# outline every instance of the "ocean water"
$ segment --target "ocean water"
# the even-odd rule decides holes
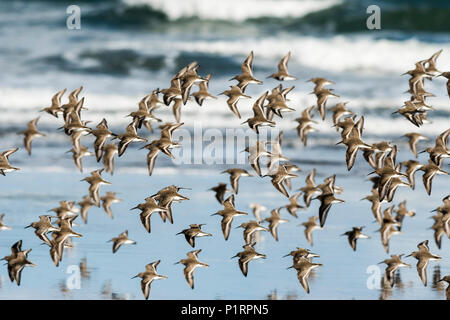
[[[307,148],[302,146],[296,135],[294,118],[298,117],[302,109],[314,104],[313,86],[305,81],[318,75],[336,81],[333,87],[340,98],[329,100],[328,107],[339,101],[348,101],[350,110],[365,117],[364,140],[370,143],[386,140],[399,145],[398,161],[413,159],[402,134],[415,130],[431,138],[429,142],[420,142],[419,151],[431,145],[437,135],[450,127],[450,102],[443,79],[436,78],[426,83],[426,89],[436,95],[428,100],[437,110],[429,113],[430,124],[417,128],[404,119],[391,114],[407,100],[408,80],[402,73],[412,68],[415,62],[443,49],[437,65],[442,72],[450,70],[450,28],[448,20],[439,18],[450,11],[449,5],[438,1],[427,1],[417,6],[417,1],[384,1],[379,4],[382,10],[382,30],[370,31],[365,28],[367,2],[294,0],[230,1],[220,4],[200,0],[184,1],[126,0],[122,1],[81,1],[81,30],[67,30],[66,23],[68,3],[57,1],[16,1],[0,3],[0,151],[16,146],[21,149],[9,159],[22,170],[2,177],[0,212],[6,213],[4,221],[13,230],[0,232],[0,256],[8,255],[12,244],[22,239],[24,249],[33,248],[28,258],[39,266],[23,270],[21,287],[9,282],[6,266],[0,268],[0,299],[142,299],[139,279],[130,279],[145,268],[145,264],[162,259],[157,271],[169,278],[152,283],[150,299],[264,299],[276,291],[278,299],[444,299],[445,289],[435,280],[450,273],[449,239],[444,236],[441,251],[434,244],[430,211],[441,204],[441,199],[449,193],[450,176],[437,176],[433,181],[433,193],[427,197],[418,172],[416,176],[416,190],[399,188],[392,204],[407,200],[407,207],[417,213],[413,218],[406,217],[402,235],[392,236],[391,254],[411,253],[419,242],[429,239],[431,251],[442,256],[442,260],[428,265],[428,287],[423,286],[415,269],[415,258],[404,258],[414,267],[400,269],[396,287],[387,291],[369,286],[372,275],[366,270],[388,257],[383,248],[367,201],[359,201],[371,192],[367,174],[372,171],[359,154],[354,168],[348,173],[345,167],[345,148],[335,145],[340,139],[329,118],[315,126],[320,130],[309,135]],[[84,173],[79,173],[67,151],[71,148],[70,140],[59,130],[62,121],[37,111],[49,105],[53,94],[66,87],[69,92],[83,84],[86,110],[82,118],[95,124],[105,117],[113,132],[122,133],[129,121],[125,116],[136,108],[140,99],[154,88],[168,88],[171,75],[192,60],[199,61],[201,75],[211,73],[210,92],[216,95],[235,83],[228,80],[240,71],[240,65],[251,50],[255,52],[254,75],[265,82],[262,86],[250,85],[246,92],[254,98],[238,103],[243,119],[251,115],[251,105],[260,94],[278,85],[277,81],[265,77],[275,71],[279,59],[290,50],[289,71],[299,79],[285,85],[295,85],[288,104],[297,110],[279,119],[271,137],[280,130],[284,131],[283,153],[302,168],[290,194],[303,185],[306,175],[315,167],[317,171],[316,182],[336,173],[336,184],[343,187],[345,203],[333,205],[324,229],[313,232],[314,246],[309,246],[299,225],[318,212],[317,200],[296,219],[283,210],[280,214],[290,222],[279,226],[279,242],[262,232],[256,249],[268,258],[250,262],[248,278],[243,276],[233,256],[243,248],[242,230],[232,228],[229,241],[223,240],[219,217],[210,215],[222,209],[209,188],[229,179],[220,172],[233,165],[211,163],[207,154],[199,164],[174,163],[163,155],[159,155],[152,177],[147,174],[145,150],[138,150],[143,144],[131,145],[122,158],[115,158],[115,175],[103,174],[112,186],[101,187],[100,194],[115,190],[124,201],[112,206],[113,220],[100,208],[91,207],[87,226],[79,219],[74,229],[84,237],[74,240],[74,247],[65,251],[60,267],[53,266],[48,249],[26,226],[63,200],[81,201],[89,186],[80,180],[100,166],[92,157],[83,159]],[[190,101],[182,110],[183,127],[189,131],[215,129],[224,135],[227,129],[244,128],[228,109],[223,95],[216,100],[209,100],[201,107]],[[152,233],[146,233],[136,212],[129,210],[160,189],[171,184],[192,188],[181,192],[191,200],[173,204],[174,224],[163,223],[157,215],[152,216]],[[243,177],[235,205],[250,216],[235,218],[233,227],[252,218],[248,203],[259,202],[271,210],[289,203],[271,184],[269,178]],[[214,237],[197,239],[195,247],[203,250],[198,257],[211,267],[195,271],[195,290],[190,290],[183,276],[182,266],[174,264],[192,250],[182,235],[174,235],[192,223],[206,223],[203,229]],[[310,276],[311,294],[306,294],[298,281],[290,259],[281,257],[299,246],[309,248],[321,257],[314,260],[324,265]],[[48,136],[34,139],[32,157],[26,154],[19,132],[37,115],[41,116],[37,127]],[[353,252],[342,234],[355,226],[364,226],[371,239],[358,239],[358,250]],[[107,241],[125,230],[138,244],[134,246],[124,246],[114,255]],[[69,290],[67,284],[72,266],[86,263],[89,274],[82,275],[80,288]],[[165,121],[174,121],[170,108],[162,107],[154,113]],[[93,150],[92,137],[82,137],[82,144]],[[158,131],[152,134],[143,129],[139,133],[151,140],[158,136]],[[225,155],[242,151],[227,145],[222,150]],[[195,136],[191,142],[207,144],[206,138]],[[183,142],[182,150],[193,148],[189,142]],[[426,156],[421,154],[418,161],[427,162]],[[448,160],[443,168],[448,171]]]

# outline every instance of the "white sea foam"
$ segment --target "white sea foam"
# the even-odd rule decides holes
[[[450,43],[426,43],[415,39],[400,41],[380,39],[364,36],[348,36],[336,35],[331,37],[321,38],[309,36],[266,37],[262,39],[231,40],[185,41],[178,41],[170,43],[170,47],[183,51],[204,52],[221,55],[237,55],[246,56],[252,49],[255,53],[254,64],[258,65],[258,59],[270,59],[275,61],[291,50],[291,60],[304,66],[335,72],[347,71],[380,73],[393,73],[400,74],[414,68],[414,64],[421,59],[429,58],[432,54],[443,48],[445,53],[450,53]],[[437,64],[441,70],[450,70],[450,54],[442,54],[439,58]]]
[[[233,0],[221,1],[199,0],[123,0],[123,2],[130,6],[141,5],[148,5],[155,9],[163,11],[172,20],[183,18],[197,17],[206,20],[220,20],[243,21],[250,18],[269,17],[301,17],[312,12],[319,11],[340,3],[342,2],[338,0],[284,0],[280,1],[268,0]]]

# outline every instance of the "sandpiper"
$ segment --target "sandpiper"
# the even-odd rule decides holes
[[[450,134],[450,129],[447,129],[438,136],[435,141],[435,145],[434,147],[430,147],[419,153],[428,152],[429,154],[430,160],[438,166],[441,167],[444,159],[446,158],[450,158],[450,151],[447,146],[448,144],[448,138]]]
[[[224,173],[228,173],[230,176],[230,184],[232,187],[235,194],[238,194],[239,180],[240,177],[251,177],[252,175],[245,170],[240,168],[231,168],[233,169],[228,169],[222,172],[222,174]]]
[[[158,205],[155,199],[151,197],[147,197],[145,200],[145,203],[138,204],[136,207],[129,209],[132,210],[137,209],[141,210],[140,217],[141,221],[143,225],[149,234],[151,231],[151,219],[150,221],[151,215],[155,212],[159,212],[161,216],[162,215],[167,211],[167,209]],[[164,218],[165,220],[165,215]]]
[[[24,228],[29,228],[31,227],[35,229],[35,233],[37,237],[49,245],[51,244],[50,241],[47,236],[47,233],[52,232],[57,232],[61,229],[52,225],[51,220],[54,216],[46,215],[42,215],[40,216],[39,217],[39,222],[34,222]]]
[[[398,255],[391,255],[391,259],[386,259],[379,263],[380,264],[385,263],[387,266],[385,270],[385,276],[387,280],[391,287],[393,287],[394,283],[394,276],[396,271],[401,267],[411,267],[411,265],[406,263],[401,260],[401,257],[404,255],[402,254]]]
[[[61,98],[64,94],[66,91],[66,89],[63,89],[55,94],[52,98],[52,103],[50,107],[43,108],[43,109],[39,111],[43,112],[44,111],[57,118],[58,118],[58,113],[62,113],[63,111],[61,107]]]
[[[398,204],[398,206],[397,210],[393,211],[396,213],[395,220],[399,222],[400,224],[398,227],[398,228],[401,232],[401,226],[402,228],[404,217],[406,216],[413,217],[417,214],[415,212],[407,209],[406,206],[406,199]]]
[[[145,125],[150,132],[153,132],[153,127],[152,129],[150,121],[156,121],[161,122],[162,120],[153,116],[151,112],[149,110],[148,105],[149,101],[153,94],[149,94],[142,98],[138,104],[138,110],[130,113],[128,116],[133,118],[133,123],[135,123],[136,128],[139,129],[141,128],[143,124]],[[157,93],[156,95],[156,100],[157,98]]]
[[[69,97],[69,101],[68,103],[61,106],[61,107],[63,114],[63,118],[66,123],[68,120],[69,115],[74,111],[75,107],[79,101],[78,102],[78,97],[83,88],[83,86],[81,86],[77,89],[76,89],[69,94],[68,99]],[[59,98],[60,99],[65,90],[64,91]]]
[[[400,222],[396,221],[392,215],[392,210],[393,212],[394,204],[383,211],[383,217],[381,225],[381,228],[376,231],[380,231],[382,244],[387,254],[389,251],[389,241],[392,236],[396,234],[400,234],[401,232],[398,228],[401,224]]]
[[[240,216],[247,215],[247,213],[245,212],[239,211],[235,209],[234,202],[234,195],[230,195],[223,203],[224,209],[217,212],[211,215],[218,215],[222,216],[222,219],[221,224],[222,230],[225,240],[228,240],[229,234],[230,234],[231,226],[233,220],[235,216]]]
[[[313,244],[312,232],[317,229],[321,229],[321,228],[317,223],[318,217],[314,216],[310,216],[307,221],[302,223],[301,225],[305,227],[304,233],[305,235],[305,237],[310,245],[312,246]]]
[[[243,246],[244,250],[243,251],[238,253],[234,256],[231,258],[239,257],[239,266],[241,271],[245,277],[247,277],[248,271],[248,263],[253,260],[255,259],[259,259],[261,258],[266,259],[266,255],[258,253],[254,248],[255,243],[251,243],[253,244],[247,244]]]
[[[308,249],[297,247],[297,249],[292,251],[284,256],[282,257],[285,257],[292,256],[294,264],[298,262],[300,259],[301,258],[306,258],[310,260],[313,258],[318,257],[321,255],[313,253]]]
[[[294,178],[298,177],[298,175],[291,173],[289,173],[283,165],[279,165],[277,170],[278,171],[264,175],[263,174],[263,178],[267,176],[272,178],[271,181],[272,185],[281,193],[287,197],[289,198],[289,195],[283,183],[284,183],[285,179],[288,178]]]
[[[424,62],[424,66],[427,73],[430,73],[434,75],[438,75],[440,72],[436,67],[436,63],[437,59],[440,55],[442,53],[443,49],[440,49],[440,50],[433,54],[430,58],[425,60]]]
[[[301,209],[305,209],[305,207],[299,204],[298,199],[301,194],[302,196],[302,192],[300,192],[293,195],[289,198],[290,203],[285,206],[285,207],[290,214],[296,218],[298,217],[296,213],[297,210]]]
[[[72,157],[76,166],[79,170],[81,172],[83,172],[82,159],[84,157],[89,156],[93,156],[94,154],[87,149],[89,148],[80,145],[77,150],[75,147],[68,151],[68,152],[72,152]]]
[[[319,214],[320,226],[323,227],[327,218],[330,209],[333,203],[341,203],[346,202],[343,200],[335,197],[334,193],[323,193],[321,194],[314,199],[316,199],[320,200],[321,204],[319,208]]]
[[[393,199],[396,191],[398,187],[403,186],[411,187],[411,185],[409,183],[405,182],[399,178],[392,178],[387,191],[387,200],[388,202],[392,202]]]
[[[278,64],[278,72],[272,74],[267,78],[273,78],[280,81],[285,81],[296,80],[296,77],[293,76],[288,73],[288,64],[291,54],[289,51],[280,61]]]
[[[253,130],[258,134],[259,134],[259,127],[262,126],[269,126],[273,127],[277,124],[276,123],[267,119],[263,111],[263,104],[268,94],[268,91],[267,91],[257,99],[253,105],[252,109],[253,113],[253,117],[249,118],[241,124],[247,123],[249,127]]]
[[[198,260],[198,255],[201,251],[201,249],[196,250],[188,252],[187,255],[188,259],[183,259],[176,263],[177,264],[181,263],[185,265],[185,267],[183,271],[186,280],[191,289],[194,289],[194,272],[197,267],[209,267],[209,265]]]
[[[250,53],[243,63],[241,67],[241,74],[234,77],[229,80],[237,80],[238,82],[237,86],[244,92],[249,83],[253,83],[258,84],[262,84],[263,82],[254,78],[252,70],[253,61],[254,59],[254,54],[252,50]]]
[[[65,246],[67,240],[71,237],[76,237],[80,238],[82,235],[72,230],[72,225],[73,221],[77,216],[65,219],[60,219],[60,227],[59,231],[53,231],[52,235],[54,236],[52,240],[50,240],[50,255],[54,263],[57,268],[62,260],[63,256],[63,250]]]
[[[418,133],[414,132],[411,132],[404,135],[402,135],[408,138],[408,140],[409,146],[411,151],[417,159],[418,155],[417,150],[417,145],[420,140],[429,140],[428,138]]]
[[[101,177],[101,173],[102,173],[104,169],[97,169],[99,170],[92,171],[90,176],[83,179],[80,181],[85,181],[89,183],[90,184],[89,191],[89,195],[97,207],[100,207],[99,189],[100,185],[111,185],[111,183],[105,180]]]
[[[103,147],[104,152],[103,157],[103,164],[106,172],[109,172],[112,176],[114,172],[114,157],[118,152],[118,146],[112,143]]]
[[[247,147],[244,151],[249,153],[248,160],[250,164],[255,171],[260,177],[262,176],[261,172],[260,163],[259,161],[262,156],[270,156],[271,154],[266,148],[266,144],[267,146],[268,142],[261,141],[257,141],[255,146],[251,146]]]
[[[370,195],[367,196],[360,200],[367,200],[371,202],[372,203],[371,208],[372,213],[374,217],[379,224],[382,224],[382,220],[381,203],[379,199],[378,190],[377,188],[373,188]]]
[[[280,131],[277,140],[270,143],[271,148],[270,153],[271,151],[271,155],[269,157],[269,161],[267,164],[268,171],[270,172],[274,171],[279,164],[280,161],[289,161],[289,158],[285,157],[282,153],[281,147],[283,136],[283,131]],[[292,173],[296,170],[289,170],[288,173]],[[293,169],[292,168],[293,165],[289,165],[289,169]]]
[[[147,160],[147,164],[149,175],[151,176],[155,165],[156,159],[159,153],[162,152],[173,159],[175,158],[169,149],[177,147],[181,147],[181,144],[172,140],[172,135],[173,131],[183,125],[185,123],[166,123],[165,125],[161,126],[160,139],[153,140],[151,143],[144,146],[139,149],[148,149]]]
[[[326,85],[335,84],[335,82],[330,80],[325,79],[325,78],[316,77],[308,80],[305,82],[312,82],[315,84],[314,91],[320,91]]]
[[[364,121],[364,117],[361,117],[359,121],[355,125],[352,129],[348,136],[344,138],[339,142],[337,144],[343,143],[347,148],[346,154],[346,158],[347,170],[350,171],[354,165],[358,149],[370,149],[374,148],[371,145],[364,143],[361,139]]]
[[[288,87],[283,89],[282,84],[279,84],[277,87],[273,88],[270,92],[266,97],[268,103],[266,106],[266,115],[267,119],[272,120],[275,113],[278,117],[282,117],[281,111],[286,110],[294,111],[285,104],[288,100],[286,96],[295,86]]]
[[[172,112],[174,116],[174,118],[176,122],[180,122],[181,120],[181,107],[183,106],[183,102],[181,98],[177,98],[173,99],[174,102],[172,106]]]
[[[431,195],[432,185],[432,179],[433,179],[435,175],[439,174],[448,175],[449,173],[443,170],[431,160],[429,160],[427,165],[423,165],[419,170],[424,171],[424,173],[422,177],[423,183],[425,187],[426,191],[428,195]]]
[[[290,163],[287,163],[283,164],[288,173],[292,173],[302,171],[302,169],[296,165]],[[291,178],[287,177],[284,181],[285,184],[288,189],[289,190],[293,189],[292,188]]]
[[[295,268],[297,272],[297,276],[300,283],[305,290],[309,295],[310,291],[309,285],[307,280],[312,270],[321,266],[322,266],[322,264],[310,262],[308,258],[300,257],[294,265],[288,268]]]
[[[446,290],[446,299],[449,300],[450,300],[450,275],[446,275],[448,276],[444,276],[441,280],[440,278],[439,282],[447,282],[447,284],[449,284]]]
[[[22,240],[17,241],[11,248],[11,255],[4,258],[3,259],[7,261],[8,267],[7,266],[9,278],[13,283],[15,280],[17,285],[20,286],[21,280],[21,276],[23,269],[27,266],[36,267],[37,265],[28,260],[28,254],[33,250],[31,249],[22,251],[21,247],[22,245]]]
[[[63,126],[59,129],[64,129],[64,131],[67,135],[71,135],[77,132],[84,134],[82,135],[86,135],[90,132],[90,128],[86,126],[87,122],[81,120],[81,116],[80,115],[83,108],[84,102],[84,98],[83,98],[79,101],[78,101],[71,112],[67,114],[64,126]]]
[[[261,217],[261,213],[262,211],[266,211],[267,209],[266,207],[258,203],[250,203],[249,206],[252,210],[253,215],[254,215],[258,222],[260,222],[262,221]]]
[[[319,90],[315,90],[313,93],[317,96],[317,100],[316,104],[319,112],[320,117],[321,115],[322,120],[325,120],[326,112],[326,103],[329,97],[331,96],[335,97],[339,97],[340,96],[332,92],[332,89],[327,89],[323,88]]]
[[[407,257],[411,256],[417,259],[418,260],[417,265],[417,269],[419,276],[421,279],[424,286],[427,286],[427,274],[426,269],[429,261],[434,261],[439,260],[442,258],[440,256],[436,255],[430,253],[428,245],[428,240],[425,240],[417,245],[417,246],[419,250],[413,252],[409,255],[405,257]]]
[[[208,74],[204,79],[206,80],[199,83],[199,91],[195,92],[192,94],[199,105],[202,106],[203,102],[207,99],[216,99],[218,98],[212,95],[208,92],[208,85],[212,74]]]
[[[11,255],[7,256],[6,256],[0,260],[4,260],[8,262],[16,257],[18,253],[22,251],[21,246],[22,248],[22,240],[20,240],[13,244],[13,245],[11,248]]]
[[[81,201],[77,203],[80,208],[80,213],[81,217],[86,224],[88,220],[88,212],[89,208],[95,205],[92,201],[90,197],[90,196],[87,195],[83,197],[82,201]]]
[[[110,206],[114,203],[124,202],[122,201],[124,200],[115,197],[116,193],[114,192],[107,192],[105,196],[101,197],[100,199],[102,202],[102,206],[105,211],[112,220],[113,218],[113,214],[110,208]]]
[[[238,109],[237,108],[237,102],[242,98],[246,98],[250,100],[251,96],[245,95],[239,86],[230,86],[231,90],[226,90],[218,95],[222,95],[221,94],[228,96],[227,103],[229,109],[234,113],[232,114],[236,115],[240,120],[241,116]]]
[[[316,187],[315,180],[316,169],[314,168],[308,175],[306,178],[305,183],[306,181],[306,185],[305,187],[301,187],[299,190],[303,192],[303,199],[305,203],[306,206],[309,207],[311,201],[314,195],[320,194],[320,189]]]
[[[28,122],[28,128],[20,133],[24,135],[24,145],[29,155],[31,155],[32,143],[33,139],[36,137],[42,137],[46,135],[40,132],[39,132],[36,126],[39,119],[39,117],[38,117]]]
[[[311,111],[316,106],[312,106],[304,109],[302,112],[300,117],[295,119],[295,120],[298,124],[297,128],[296,126],[297,133],[300,139],[304,146],[307,146],[307,141],[308,133],[314,131],[318,131],[313,127],[310,125],[318,122],[312,120]]]
[[[269,102],[266,106],[266,117],[268,120],[272,120],[274,114],[281,118],[283,118],[282,112],[291,112],[295,111],[295,109],[290,107],[286,104],[286,99],[283,95],[281,91],[280,92],[275,94],[267,95],[266,98]],[[274,98],[269,96],[274,95]]]
[[[354,115],[354,113],[346,108],[346,104],[347,106],[348,102],[338,102],[334,107],[330,108],[329,107],[329,111],[333,112],[333,118],[332,116],[333,124],[336,126],[340,121],[342,117]],[[336,130],[338,130],[338,127],[336,127]]]
[[[146,265],[146,269],[145,271],[138,274],[134,277],[132,279],[138,277],[142,279],[141,282],[141,288],[143,293],[146,300],[148,300],[150,292],[150,288],[151,284],[154,280],[165,279],[167,279],[167,276],[161,275],[158,274],[156,270],[157,267],[160,262],[160,260],[156,261]]]
[[[56,213],[57,217],[61,219],[65,219],[70,217],[74,217],[78,214],[79,210],[76,206],[75,208],[75,202],[73,201],[68,201],[64,200],[59,202],[60,206],[48,210],[49,212],[52,211]]]
[[[215,197],[220,204],[222,204],[224,200],[224,197],[227,191],[228,192],[232,190],[227,189],[227,184],[225,183],[219,183],[218,185],[209,189],[210,190],[215,192]]]
[[[172,79],[171,79],[169,88],[160,90],[160,91],[163,95],[163,101],[166,106],[170,106],[168,105],[175,99],[179,99],[181,103],[182,102],[181,83],[177,73]]]
[[[415,102],[407,101],[405,101],[405,106],[398,109],[397,111],[393,112],[393,115],[397,113],[401,115],[416,126],[419,127],[423,124],[424,116],[426,116],[426,111],[421,109]]]
[[[168,155],[172,158],[175,158],[172,154],[169,149],[173,146],[174,143],[170,140],[166,139],[156,139],[158,140],[154,140],[149,144],[148,144],[141,148],[139,149],[144,149],[144,148],[149,150],[147,156],[147,166],[149,175],[151,176],[155,165],[156,159],[160,151]]]
[[[109,132],[108,125],[106,119],[103,119],[96,127],[96,129],[94,129],[90,130],[90,133],[96,137],[94,144],[95,153],[97,161],[98,163],[101,159],[103,154],[104,148],[104,146],[108,138],[112,136],[117,136],[110,131]]]
[[[358,115],[353,115],[352,117],[348,117],[340,121],[335,125],[332,127],[336,127],[338,130],[341,129],[341,135],[342,139],[347,138],[353,129],[356,125],[355,120],[357,116]],[[363,119],[364,118],[361,118],[357,121],[361,123],[362,123]]]
[[[350,245],[354,252],[355,251],[356,251],[357,238],[358,239],[370,238],[371,237],[362,233],[362,229],[365,227],[353,227],[351,231],[348,231],[341,235],[343,236],[347,236]]]
[[[145,142],[148,140],[145,138],[141,137],[137,135],[136,126],[136,122],[134,121],[128,125],[126,129],[126,133],[118,135],[117,137],[120,141],[119,145],[118,146],[118,153],[119,157],[122,156],[125,151],[130,143],[135,142]]]
[[[113,254],[117,252],[117,251],[122,245],[127,244],[131,244],[135,245],[136,243],[137,242],[128,238],[128,230],[123,231],[125,232],[120,233],[118,237],[115,237],[108,241],[109,242],[113,242],[113,249],[112,247]]]
[[[263,220],[269,222],[269,229],[273,237],[277,242],[278,240],[278,234],[277,229],[278,231],[278,225],[281,223],[285,223],[289,221],[289,220],[281,218],[279,212],[281,208],[278,208],[271,210],[271,216]]]
[[[207,82],[207,79],[203,78],[198,75],[197,71],[199,67],[198,62],[194,61],[186,67],[181,71],[180,71],[179,75],[181,82],[181,88],[183,103],[185,105],[189,99],[190,91],[193,85],[200,85],[200,83]]]
[[[404,177],[408,177],[407,174],[400,172],[400,167],[395,165],[395,159],[397,151],[396,145],[393,150],[389,153],[391,154],[386,159],[383,167],[377,169],[369,174],[375,173],[380,177],[377,183],[378,187],[378,193],[380,201],[383,201],[386,197],[388,193],[390,184],[393,178],[397,178]]]
[[[166,217],[172,225],[173,223],[173,218],[171,206],[173,202],[178,202],[190,199],[180,194],[178,190],[185,189],[190,189],[188,188],[180,187],[172,185],[162,189],[155,194],[151,196],[158,201],[158,206],[166,209],[164,212],[163,218],[164,222]]]
[[[408,181],[410,185],[413,190],[415,189],[415,173],[424,166],[420,162],[413,160],[408,160],[406,161],[400,162],[401,166],[405,166],[406,168],[405,172],[408,178]]]
[[[13,229],[9,226],[8,226],[3,223],[3,219],[5,215],[6,214],[0,214],[0,231],[5,230],[9,230]]]
[[[243,234],[244,240],[246,244],[249,244],[255,242],[253,238],[254,238],[255,232],[262,231],[269,231],[268,229],[260,225],[257,221],[253,220],[251,220],[251,221],[243,223],[239,226],[236,228],[242,228],[244,229]]]
[[[185,229],[178,233],[177,234],[177,235],[182,234],[184,234],[186,241],[192,246],[190,247],[195,247],[195,238],[198,237],[212,236],[212,234],[203,231],[202,232],[201,227],[206,224],[191,224],[189,225],[190,229]]]
[[[435,223],[433,225],[430,229],[434,230],[434,236],[435,242],[439,250],[442,246],[442,238],[444,234],[446,234],[443,220],[443,216],[442,213],[439,213],[431,218],[435,219]]]
[[[14,153],[19,149],[17,148],[13,148],[0,153],[0,175],[1,173],[4,177],[6,173],[12,172],[20,169],[16,167],[12,167],[9,162],[9,156]]]

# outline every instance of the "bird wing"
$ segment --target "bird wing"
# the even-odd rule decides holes
[[[417,269],[419,276],[421,279],[424,286],[427,286],[427,274],[426,270],[428,263],[428,259],[420,259],[417,264]]]
[[[243,63],[241,67],[241,69],[242,73],[246,73],[252,75],[252,67],[254,56],[253,51],[250,52],[250,53]]]
[[[233,220],[233,216],[229,215],[231,216],[226,216],[222,218],[221,224],[222,230],[225,240],[228,240],[229,234],[230,234],[231,226]]]
[[[290,52],[287,53],[289,54],[287,54],[282,58],[278,64],[278,71],[284,73],[288,74],[287,66],[288,68],[288,64],[290,57]]]

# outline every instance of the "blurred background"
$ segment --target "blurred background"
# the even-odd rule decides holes
[[[33,247],[30,259],[40,267],[24,269],[21,288],[8,282],[6,268],[0,270],[0,298],[122,298],[142,298],[138,279],[129,279],[143,270],[146,263],[162,258],[158,271],[170,278],[152,285],[151,299],[206,299],[263,299],[278,291],[278,298],[347,299],[357,298],[372,299],[385,298],[442,299],[444,294],[437,280],[450,271],[448,239],[443,239],[443,250],[439,251],[434,244],[429,211],[437,207],[448,192],[448,177],[435,177],[432,196],[427,198],[418,173],[416,191],[399,189],[394,203],[408,199],[408,206],[418,214],[408,222],[403,234],[390,240],[392,253],[410,253],[421,240],[430,239],[431,252],[443,255],[442,262],[428,266],[430,286],[422,286],[414,267],[401,272],[398,289],[385,292],[366,288],[367,267],[388,257],[382,248],[370,210],[370,203],[358,201],[371,192],[366,173],[371,171],[360,156],[350,174],[345,167],[345,148],[334,145],[340,138],[328,120],[317,125],[319,132],[309,134],[308,148],[302,147],[294,129],[301,110],[314,104],[313,85],[305,81],[313,77],[325,77],[336,82],[332,87],[341,98],[328,100],[328,107],[339,101],[349,101],[348,108],[365,118],[364,140],[369,143],[382,140],[390,141],[400,146],[399,162],[413,157],[402,134],[414,130],[426,135],[432,140],[449,126],[450,104],[443,77],[427,81],[424,87],[437,96],[427,100],[436,110],[429,113],[430,123],[418,129],[403,118],[391,114],[408,99],[408,77],[400,75],[413,68],[416,62],[444,49],[436,64],[440,71],[450,71],[450,1],[268,0],[235,0],[221,1],[197,0],[32,1],[0,1],[0,150],[18,146],[22,148],[10,158],[21,170],[1,178],[0,197],[6,223],[14,228],[0,233],[0,256],[6,255],[15,241],[24,239],[24,249]],[[57,130],[62,121],[37,111],[50,105],[52,96],[64,87],[69,92],[82,85],[87,109],[82,116],[93,125],[106,118],[113,132],[122,133],[130,120],[126,115],[135,110],[140,99],[156,88],[169,88],[171,76],[194,59],[200,63],[199,75],[212,74],[209,91],[215,96],[236,82],[228,80],[240,72],[240,65],[252,49],[254,53],[254,76],[264,81],[264,86],[250,85],[246,92],[254,98],[238,104],[244,120],[252,114],[251,107],[256,97],[277,85],[277,80],[265,78],[275,71],[280,58],[291,50],[289,70],[298,80],[284,84],[297,86],[289,95],[289,105],[297,110],[277,120],[277,128],[284,131],[283,153],[303,169],[292,190],[299,188],[310,170],[317,168],[316,183],[332,174],[337,174],[336,184],[344,187],[345,204],[333,206],[325,230],[316,232],[313,250],[322,256],[318,261],[324,265],[311,279],[311,294],[307,296],[300,286],[293,270],[286,270],[292,261],[280,257],[299,246],[309,247],[299,224],[318,212],[318,200],[296,219],[281,211],[291,222],[280,227],[280,242],[276,243],[268,234],[263,235],[257,250],[268,255],[268,260],[251,263],[249,277],[244,279],[235,260],[228,259],[242,249],[242,233],[234,228],[228,242],[224,243],[218,218],[209,216],[222,208],[207,189],[221,182],[228,182],[228,177],[219,173],[226,167],[198,165],[176,167],[166,156],[159,156],[152,177],[148,177],[144,151],[138,149],[142,144],[131,145],[124,156],[116,160],[116,174],[104,176],[114,184],[100,192],[117,191],[124,202],[114,205],[115,220],[111,221],[101,209],[91,208],[89,224],[74,228],[86,236],[77,240],[59,268],[53,266],[46,246],[42,246],[31,230],[22,228],[62,200],[80,200],[89,186],[80,180],[99,166],[92,157],[83,158],[84,173],[79,173],[67,151],[71,148],[69,138]],[[163,224],[156,215],[152,235],[146,233],[136,214],[128,210],[161,188],[171,184],[193,188],[183,193],[192,200],[174,206],[175,225]],[[192,101],[182,108],[183,128],[192,129],[195,123],[205,128],[238,128],[242,121],[231,114],[222,95],[218,100],[207,100],[201,108]],[[171,236],[193,223],[206,223],[204,230],[213,233],[214,238],[197,240],[203,250],[200,259],[212,266],[196,272],[196,288],[193,292],[184,281],[181,266],[172,265],[191,249],[181,236]],[[248,203],[257,201],[271,209],[288,204],[266,179],[242,178],[237,201],[237,209],[249,212]],[[16,133],[26,128],[26,123],[39,115],[38,127],[48,137],[34,140],[31,159],[22,147],[22,137]],[[68,291],[65,287],[67,265],[88,265],[90,274],[83,277],[82,290]],[[365,225],[373,240],[359,240],[357,253],[352,252],[345,237],[338,236],[356,225]],[[121,248],[114,256],[107,241],[126,229],[138,245]],[[368,30],[366,8],[374,3],[381,8],[381,30]],[[66,26],[68,5],[78,5],[81,10],[81,30],[69,30]],[[154,113],[165,121],[175,121],[170,108],[163,106]],[[86,137],[82,142],[92,148],[92,137]],[[144,130],[141,134],[151,139],[158,136],[158,131],[152,136]],[[253,217],[236,219],[235,226]],[[426,155],[421,155],[420,162],[426,162]]]

